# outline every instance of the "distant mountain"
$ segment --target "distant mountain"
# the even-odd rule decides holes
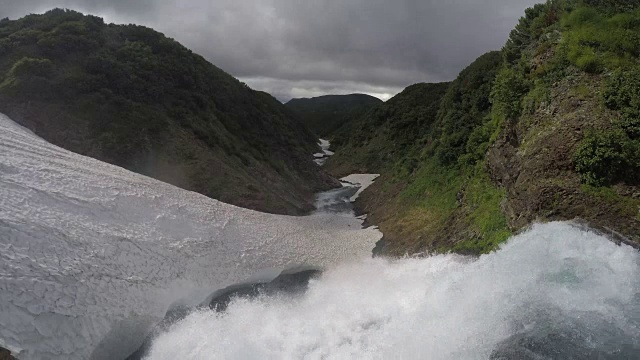
[[[292,111],[299,115],[308,128],[320,137],[329,137],[337,129],[346,123],[357,118],[370,109],[375,106],[384,102],[375,97],[363,94],[351,94],[349,95],[327,95],[318,97],[293,99],[285,104]]]
[[[67,10],[56,9],[41,15],[30,15],[18,20],[0,20],[0,110],[41,137],[63,148],[126,168],[232,204],[273,213],[299,214],[312,209],[313,192],[334,186],[335,182],[312,162],[312,154],[319,151],[316,137],[284,106],[269,94],[255,91],[163,34],[142,26],[105,24],[101,18]]]
[[[352,173],[378,173],[390,166],[401,157],[407,156],[409,152],[419,149],[418,141],[421,140],[437,116],[441,100],[447,90],[449,83],[440,83],[436,84],[418,83],[410,86],[383,104],[370,110],[339,129],[333,135],[332,144],[340,148],[336,159],[329,159],[329,167],[332,172],[345,176]]]

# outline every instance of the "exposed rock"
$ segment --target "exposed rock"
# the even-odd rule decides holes
[[[540,106],[532,114],[525,114],[516,122],[511,122],[504,127],[502,135],[488,151],[486,159],[490,175],[495,182],[506,189],[507,197],[504,209],[512,228],[519,229],[534,221],[569,220],[581,218],[595,228],[612,229],[634,242],[640,242],[640,231],[639,202],[633,199],[632,194],[638,190],[637,186],[619,185],[607,190],[592,189],[581,184],[579,176],[573,169],[572,156],[588,128],[609,129],[617,115],[601,106],[598,95],[602,82],[602,76],[584,74],[574,70],[573,74],[554,84],[550,91],[550,102],[544,106]],[[590,90],[587,95],[576,95],[574,89],[579,86]]]
[[[0,360],[17,360],[16,358],[12,356],[10,351],[2,347],[0,347]]]

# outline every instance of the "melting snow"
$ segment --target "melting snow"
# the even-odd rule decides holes
[[[142,342],[144,334],[164,315],[169,306],[177,302],[196,303],[211,291],[245,279],[265,269],[282,268],[297,264],[328,266],[350,259],[370,256],[371,250],[381,235],[375,228],[361,229],[361,221],[352,217],[322,214],[305,217],[277,216],[235,207],[90,158],[75,154],[48,143],[0,114],[0,294],[0,345],[19,353],[20,359],[95,359],[124,357]]]

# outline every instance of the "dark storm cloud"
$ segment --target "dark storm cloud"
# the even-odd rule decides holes
[[[129,0],[108,1],[92,0],[0,0],[0,16],[18,17],[31,12],[40,12],[56,6],[76,9],[102,16],[108,21],[122,23],[134,22],[152,27],[181,42],[223,69],[249,83],[252,87],[270,92],[283,100],[298,96],[312,96],[328,93],[366,92],[385,98],[410,84],[424,81],[433,82],[453,79],[459,71],[484,52],[500,48],[525,8],[534,4],[537,0],[316,0],[312,1],[290,0],[239,0],[193,1]]]

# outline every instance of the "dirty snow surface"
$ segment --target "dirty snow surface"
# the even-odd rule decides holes
[[[160,320],[171,305],[196,303],[213,290],[244,280],[268,269],[281,269],[293,265],[307,264],[326,267],[353,258],[367,256],[381,235],[375,228],[361,229],[360,221],[352,217],[322,213],[306,217],[277,216],[239,208],[62,149],[44,141],[0,114],[0,345],[15,351],[20,359],[84,359],[123,358],[138,347],[153,324]]]

